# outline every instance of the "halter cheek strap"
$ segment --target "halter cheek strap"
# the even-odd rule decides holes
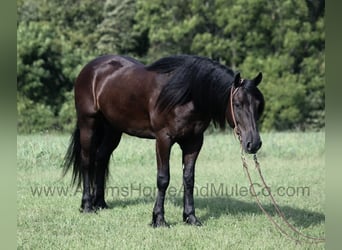
[[[233,97],[235,94],[239,89],[239,87],[235,88],[233,87],[231,88],[230,99],[230,105],[231,115],[233,122],[234,126],[233,130],[234,129],[235,134],[237,134],[237,124],[234,111],[233,106]]]
[[[234,135],[238,137],[238,138],[240,142],[240,137],[238,129],[238,127],[235,116],[233,105],[233,98],[234,96],[240,88],[241,87],[236,87],[235,89],[233,85],[231,88],[230,98],[230,102],[231,116],[233,121],[234,127]],[[241,78],[240,81],[240,86],[242,86],[244,79]]]

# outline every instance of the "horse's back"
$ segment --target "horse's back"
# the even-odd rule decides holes
[[[142,65],[144,65],[135,59],[127,56],[115,55],[103,55],[94,59],[87,64],[84,68],[85,69],[89,67],[97,68],[108,64],[109,65],[121,65],[120,67],[130,66],[138,64]]]
[[[94,59],[85,65],[79,74],[76,80],[74,88],[75,94],[75,99],[76,109],[79,114],[91,115],[95,114],[98,110],[97,105],[97,97],[98,93],[105,83],[107,78],[113,76],[119,70],[126,67],[131,67],[137,65],[143,65],[138,61],[132,58],[126,56],[110,55],[104,55]]]
[[[86,85],[90,83],[89,79],[96,77],[94,76],[108,75],[123,67],[129,67],[135,65],[143,65],[138,61],[132,58],[126,56],[110,55],[104,55],[94,59],[85,65],[79,74],[76,80],[75,87],[79,87],[76,85]]]

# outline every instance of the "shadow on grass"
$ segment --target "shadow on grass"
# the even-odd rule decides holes
[[[204,209],[207,213],[199,218],[204,222],[211,218],[218,218],[225,215],[245,215],[258,214],[264,215],[262,211],[258,206],[256,202],[250,202],[242,201],[237,199],[224,197],[210,197],[206,198],[199,198],[195,199],[195,206],[200,209]],[[279,206],[280,210],[284,213],[286,219],[288,220],[296,226],[307,228],[307,227],[319,224],[325,221],[325,215],[322,213],[314,212],[309,210],[290,207],[291,206]],[[262,203],[263,207],[270,215],[275,217],[279,217],[276,210],[272,204],[268,204]],[[179,205],[182,206],[182,200],[175,200],[175,205]]]
[[[200,221],[204,223],[210,219],[215,218],[217,219],[226,215],[236,215],[240,216],[256,214],[257,215],[264,215],[258,206],[256,202],[248,202],[228,197],[195,197],[195,208],[200,209],[205,211],[205,214],[199,217]],[[294,208],[289,206],[279,206],[280,210],[284,213],[286,219],[295,226],[305,228],[320,224],[325,221],[325,215],[322,213],[315,212],[305,209]],[[141,204],[151,204],[151,215],[154,199],[155,198],[139,197],[137,198],[132,198],[108,201],[109,209],[115,209],[115,207],[120,207],[124,208]],[[268,213],[275,218],[279,217],[275,209],[272,204],[268,204],[262,203],[263,206]],[[183,197],[173,197],[168,201],[175,206],[183,207]]]
[[[132,198],[113,200],[107,200],[108,209],[114,209],[117,207],[125,208],[127,207],[144,204],[149,204],[153,204],[155,200],[151,197],[140,197],[136,198]],[[150,206],[152,207],[154,205]],[[152,209],[151,212],[152,214]]]

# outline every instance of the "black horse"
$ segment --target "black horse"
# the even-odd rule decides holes
[[[241,78],[240,74],[208,58],[188,55],[183,55],[166,57],[146,66],[131,58],[122,56],[106,55],[95,59],[87,64],[82,70],[76,80],[74,88],[77,117],[77,123],[64,162],[64,174],[73,166],[73,183],[83,184],[83,192],[81,206],[82,212],[88,212],[107,207],[104,197],[104,191],[110,156],[119,143],[122,133],[143,138],[156,139],[157,177],[157,184],[158,192],[152,215],[152,227],[167,226],[164,217],[164,201],[170,178],[169,163],[170,151],[173,144],[178,143],[182,151],[184,194],[184,204],[183,219],[186,223],[194,225],[202,225],[195,215],[193,195],[195,164],[203,143],[203,134],[211,122],[223,129],[227,123],[238,132],[244,150],[248,153],[256,153],[261,146],[261,142],[256,123],[264,108],[264,97],[257,87],[263,78],[261,73],[251,80]]]

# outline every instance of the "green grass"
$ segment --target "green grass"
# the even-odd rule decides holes
[[[309,249],[323,249],[325,244],[311,245],[306,243],[296,244],[283,235],[274,227],[257,206],[254,199],[248,192],[249,185],[241,164],[239,146],[232,135],[222,134],[207,135],[197,163],[195,197],[196,214],[205,226],[191,227],[182,223],[182,176],[181,153],[177,144],[173,148],[171,159],[171,180],[165,206],[166,220],[171,224],[171,228],[152,229],[149,225],[155,198],[156,168],[154,147],[154,141],[124,136],[111,160],[110,175],[107,192],[107,202],[110,208],[94,214],[82,214],[78,212],[81,196],[80,190],[70,187],[71,174],[62,179],[60,166],[69,140],[69,135],[59,135],[44,134],[40,135],[17,135],[17,177],[18,181],[17,198],[18,207],[17,238],[19,249]],[[325,212],[325,133],[278,133],[262,134],[263,146],[258,155],[265,178],[281,208],[290,222],[304,233],[316,236],[324,236]],[[256,184],[256,188],[263,203],[268,211],[279,221],[266,195],[262,195],[262,189]],[[260,182],[250,160],[250,170],[256,183]]]

